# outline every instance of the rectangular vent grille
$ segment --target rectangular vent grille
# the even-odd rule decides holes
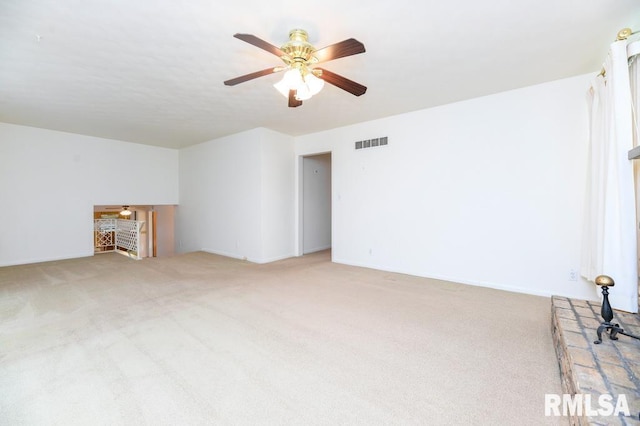
[[[355,149],[361,149],[374,147],[383,146],[388,144],[388,137],[384,137],[376,138],[359,141],[355,141]]]

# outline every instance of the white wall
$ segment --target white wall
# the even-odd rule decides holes
[[[331,154],[321,154],[303,158],[302,185],[302,234],[303,253],[310,253],[330,248],[331,244]]]
[[[0,251],[0,266],[93,255],[93,206],[109,204],[175,204],[178,200],[178,151],[169,149],[8,124],[0,123]]]
[[[177,213],[178,252],[203,250],[232,257],[241,258],[260,263],[291,256],[293,252],[293,138],[260,128],[185,148],[180,151],[180,204]]]
[[[266,129],[260,129],[261,163],[261,232],[262,243],[261,262],[267,262],[294,256],[294,184],[295,180],[294,171],[294,138]]]
[[[585,95],[591,74],[568,79],[296,138],[296,156],[331,151],[333,176],[333,215],[332,256],[336,262],[542,295],[559,294],[590,299],[597,298],[595,289],[585,281],[569,281],[569,271],[580,264],[581,229],[587,149],[587,121]],[[388,135],[390,145],[354,150],[354,141]]]

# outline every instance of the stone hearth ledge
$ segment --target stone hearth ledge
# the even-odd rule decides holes
[[[601,305],[597,302],[572,299],[553,295],[551,299],[552,331],[561,377],[563,392],[572,395],[580,394],[591,395],[592,407],[598,409],[597,401],[600,395],[610,395],[616,398],[624,393],[629,406],[630,416],[610,417],[578,415],[570,416],[570,424],[575,425],[640,425],[639,415],[640,411],[640,341],[620,334],[615,342],[604,332],[602,344],[593,344],[597,337],[597,329],[603,320],[600,314]],[[640,316],[615,310],[612,323],[617,324],[629,333],[640,335]]]

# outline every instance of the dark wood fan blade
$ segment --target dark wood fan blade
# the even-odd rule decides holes
[[[330,61],[331,60],[348,56],[364,53],[365,49],[364,45],[360,42],[352,38],[340,42],[315,51],[314,55],[318,60],[320,62]]]
[[[367,87],[325,69],[319,68],[315,68],[315,70],[321,70],[321,74],[317,76],[324,80],[324,81],[342,89],[356,96],[361,96],[367,91]]]
[[[277,47],[255,36],[250,34],[246,34],[236,33],[234,37],[253,45],[262,49],[279,57],[280,57],[286,54]]]
[[[232,86],[257,78],[274,73],[279,71],[278,68],[270,68],[255,72],[241,76],[225,81],[224,80],[224,84],[228,86]]]
[[[302,105],[302,101],[298,100],[295,98],[296,92],[296,90],[292,90],[289,90],[288,102],[288,106],[291,107],[297,107],[301,105]]]

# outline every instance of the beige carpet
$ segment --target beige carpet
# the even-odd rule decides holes
[[[544,418],[544,393],[562,393],[551,336],[549,299],[335,264],[327,251],[262,266],[200,252],[172,257],[135,261],[114,253],[87,258],[0,268],[0,425],[243,425],[247,424],[346,425],[502,425],[567,424],[565,419]]]

